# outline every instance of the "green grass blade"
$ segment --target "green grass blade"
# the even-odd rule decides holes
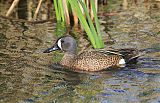
[[[63,23],[65,21],[64,12],[63,5],[62,4],[62,0],[58,0],[58,6],[60,14],[60,16]]]
[[[93,38],[92,33],[85,18],[84,15],[83,15],[78,3],[76,0],[68,0],[72,8],[74,8],[74,10],[75,10],[80,21],[83,27],[87,33],[89,37],[94,48],[97,48],[94,37]]]
[[[96,27],[96,28],[98,35],[99,41],[101,45],[101,47],[104,47],[104,43],[103,43],[101,34],[100,30],[100,26],[99,21],[97,15],[96,9],[95,8],[95,4],[93,0],[90,0],[91,2],[93,13],[95,21]]]
[[[82,5],[83,8],[87,17],[90,28],[92,32],[92,34],[96,43],[96,46],[97,48],[102,48],[103,46],[102,43],[101,43],[102,41],[100,39],[98,35],[98,34],[97,34],[98,32],[97,33],[90,16],[86,7],[85,4],[82,2],[82,0],[79,0],[80,4]],[[100,32],[99,32],[100,33]]]
[[[60,21],[61,19],[60,14],[58,8],[57,0],[53,0],[54,4],[55,11],[56,13],[56,17],[57,21]]]

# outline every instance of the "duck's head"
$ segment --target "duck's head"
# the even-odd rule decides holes
[[[66,52],[75,54],[77,49],[77,45],[76,41],[73,37],[69,36],[62,36],[64,37],[60,37],[52,47],[47,49],[47,50],[44,51],[44,53],[49,53],[53,51],[60,50]]]

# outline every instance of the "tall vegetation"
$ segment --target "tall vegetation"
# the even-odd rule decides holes
[[[82,26],[86,32],[94,48],[103,48],[104,46],[104,44],[102,40],[102,36],[101,36],[99,20],[98,21],[96,6],[97,0],[90,0],[90,2],[88,5],[88,0],[85,2],[81,0],[53,0],[54,2],[54,6],[55,8],[57,21],[66,22],[67,25],[70,24],[69,11],[69,10],[72,11],[73,16],[77,16]],[[92,21],[93,19],[94,16],[94,22]],[[74,21],[76,21],[75,18]],[[90,9],[89,7],[90,5]],[[95,26],[94,24],[95,22]],[[74,15],[75,14],[77,15]]]
[[[74,20],[74,24],[77,25],[79,20],[81,26],[86,32],[94,48],[102,48],[104,47],[104,43],[103,43],[100,30],[100,26],[99,21],[97,15],[97,4],[98,0],[53,0],[54,4],[54,6],[56,14],[56,18],[59,23],[60,21],[59,25],[60,24],[64,25],[62,24],[66,23],[68,27],[70,24],[71,19],[70,18],[70,14],[72,13]],[[17,4],[18,4],[20,0],[14,0],[12,4],[6,14],[6,16],[10,16],[12,13]],[[38,13],[39,10],[43,0],[39,0],[38,4],[33,17],[31,20],[36,20]],[[95,22],[95,26],[94,24]]]

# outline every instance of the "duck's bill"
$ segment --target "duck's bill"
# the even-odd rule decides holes
[[[47,49],[42,53],[49,53],[53,51],[59,50],[58,46],[56,45],[55,45],[52,47]]]

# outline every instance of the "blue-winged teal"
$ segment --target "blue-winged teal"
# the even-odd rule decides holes
[[[61,61],[60,60],[60,64],[66,67],[70,68],[74,70],[91,71],[97,71],[109,68],[110,67],[120,67],[125,65],[126,63],[127,62],[138,57],[134,55],[138,52],[136,52],[132,49],[125,49],[118,51],[105,51],[105,53],[101,51],[85,51],[79,54],[77,54],[77,45],[76,41],[73,37],[69,36],[66,36],[59,38],[53,46],[44,51],[44,53],[48,53],[52,51],[59,50],[63,51],[65,52],[63,57]]]

